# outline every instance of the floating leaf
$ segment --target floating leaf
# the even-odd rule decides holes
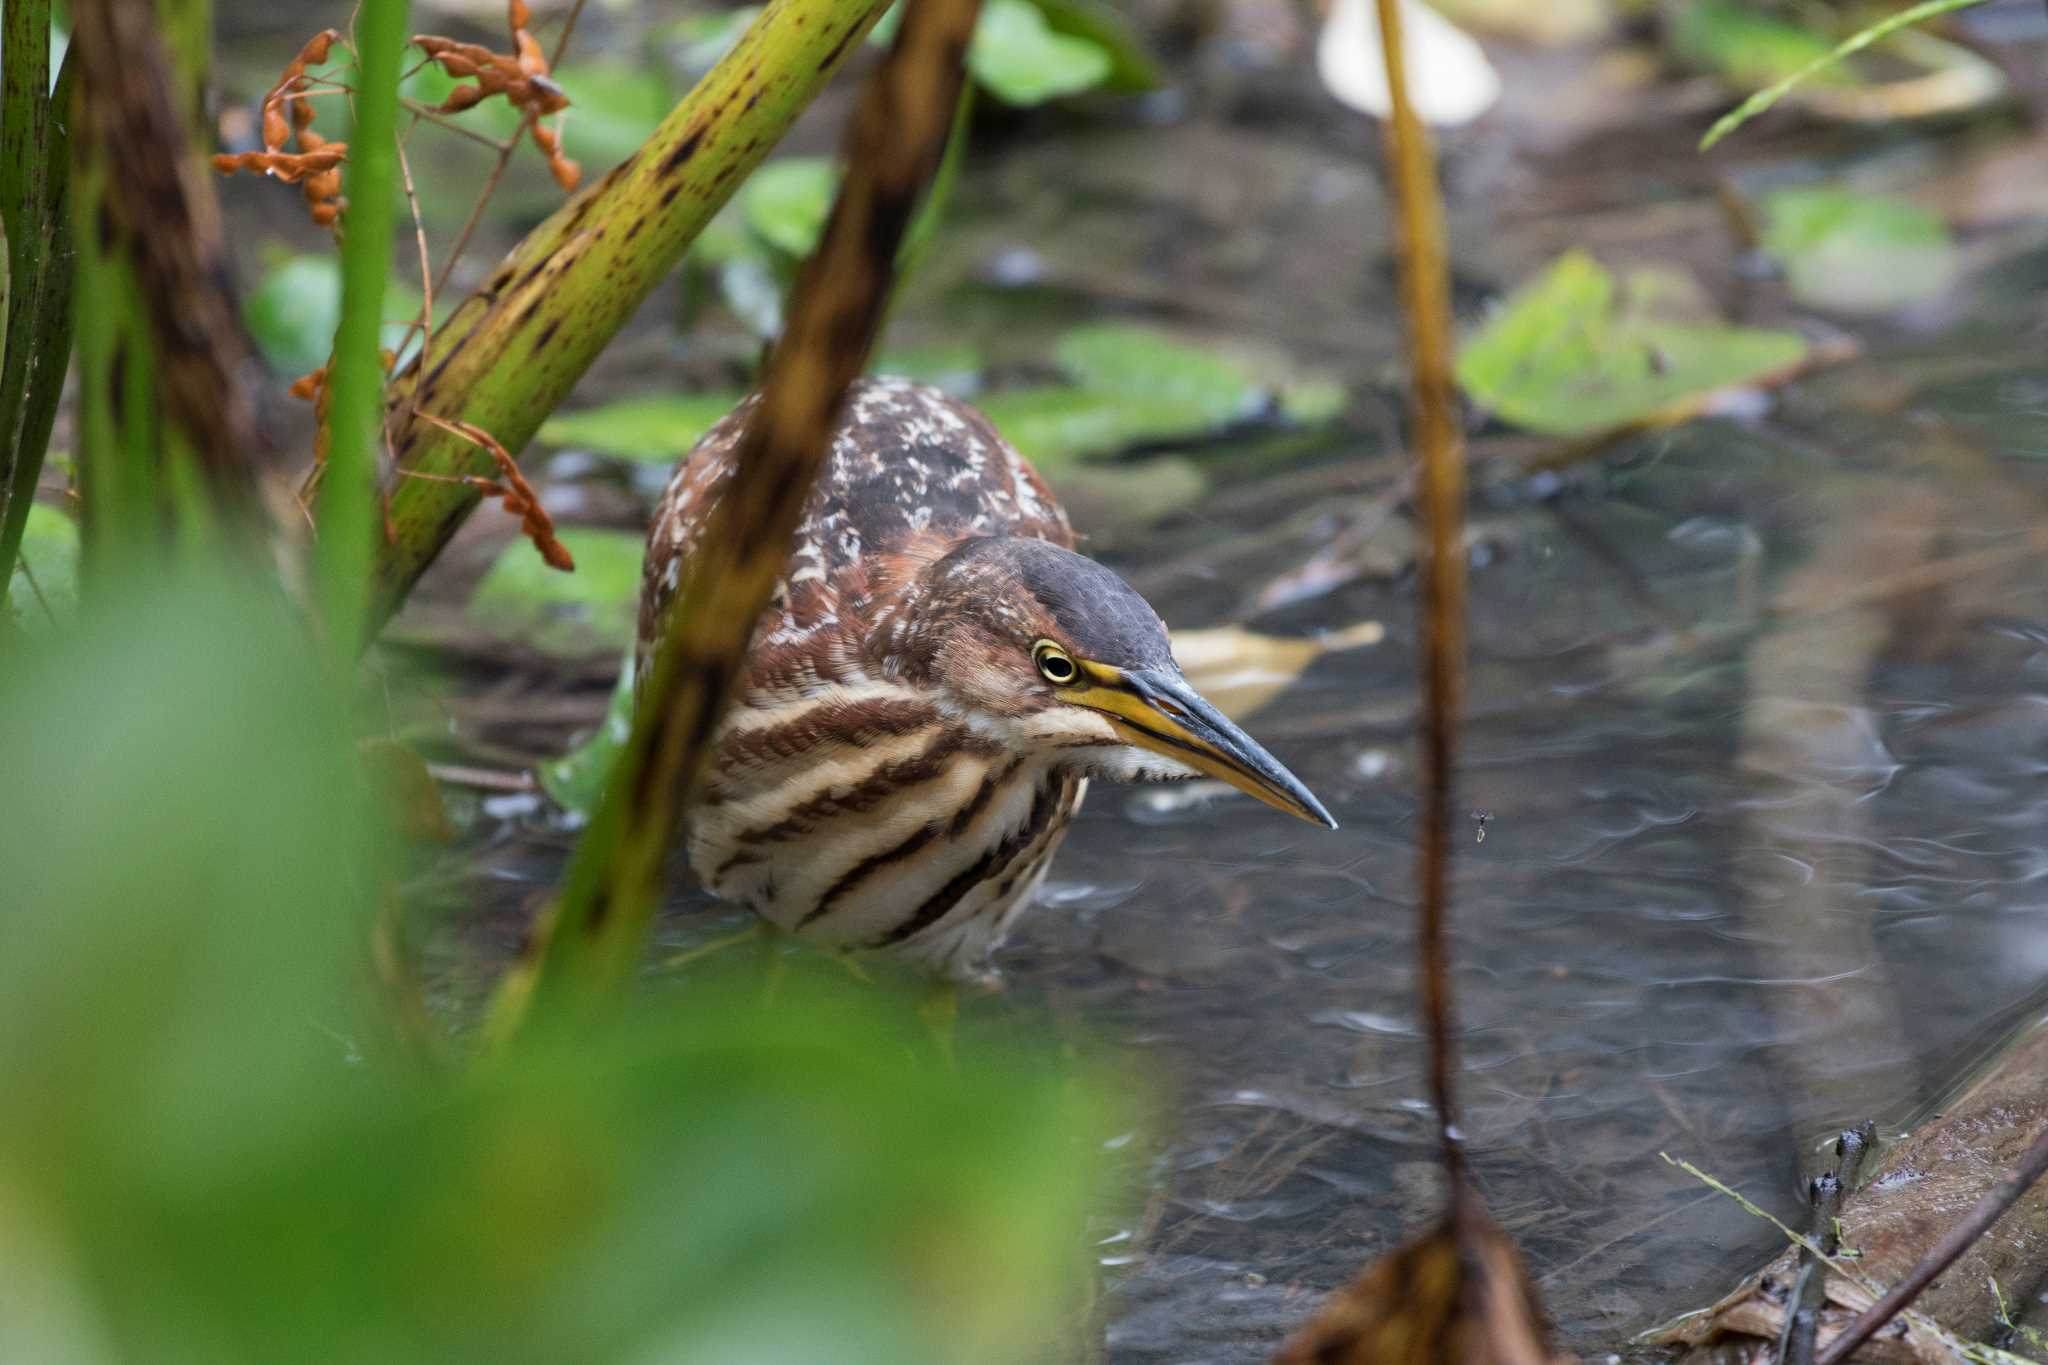
[[[1378,621],[1364,621],[1344,629],[1308,637],[1277,637],[1234,626],[1170,632],[1173,652],[1190,683],[1229,717],[1240,720],[1259,710],[1291,686],[1311,663],[1327,654],[1379,644],[1385,637],[1385,627]]]
[[[1177,401],[1203,413],[1210,426],[1255,416],[1266,404],[1268,393],[1243,364],[1228,356],[1188,344],[1156,328],[1130,324],[1099,324],[1075,328],[1058,341],[1055,353],[1059,366],[1085,388]]]
[[[564,758],[541,764],[536,776],[547,795],[566,811],[587,817],[602,794],[616,756],[630,734],[634,701],[635,652],[629,649],[623,656],[620,675],[607,708],[606,715],[597,730]]]
[[[55,508],[34,502],[27,513],[19,559],[8,588],[7,602],[16,620],[29,630],[39,630],[53,623],[66,621],[75,615],[78,598],[78,575],[80,536],[76,522]]]
[[[979,350],[967,342],[915,348],[898,348],[883,351],[871,366],[872,372],[879,375],[898,376],[933,385],[957,396],[968,396],[979,390],[986,361]]]
[[[576,571],[564,574],[551,569],[524,539],[508,544],[480,582],[467,607],[469,615],[497,632],[550,652],[579,656],[623,649],[635,636],[644,537],[636,533],[577,527],[560,531],[559,538],[575,559]]]
[[[976,403],[993,424],[1027,458],[1049,470],[1088,455],[1110,453],[1139,442],[1169,440],[1204,435],[1216,428],[1211,403],[1174,396],[1058,386],[1042,386],[993,392],[982,396]]]
[[[991,0],[983,6],[967,56],[967,68],[980,85],[1011,105],[1029,106],[1096,88],[1110,78],[1114,64],[1108,51],[1091,39],[1053,30],[1041,9],[1025,0]]]
[[[539,440],[548,445],[574,448],[623,459],[663,464],[677,462],[717,420],[726,414],[742,399],[740,393],[668,393],[633,397],[550,417],[540,429]]]
[[[792,258],[805,258],[814,250],[829,212],[839,177],[833,161],[818,157],[792,157],[773,160],[761,166],[749,179],[742,194],[745,219],[752,231],[774,248]]]
[[[1457,377],[1470,396],[1508,421],[1534,431],[1563,436],[1591,435],[1655,416],[1720,389],[1765,381],[1799,365],[1807,345],[1797,334],[1670,319],[1671,276],[1639,271],[1621,283],[1587,254],[1573,250],[1517,294],[1466,343],[1458,358]]]
[[[330,255],[285,256],[268,270],[244,303],[244,320],[267,361],[280,373],[297,376],[326,364],[340,316],[341,275],[339,261]],[[394,280],[385,293],[383,345],[395,348],[403,343],[409,322],[421,309],[420,295]]]
[[[1107,55],[1111,65],[1101,88],[1120,93],[1137,93],[1159,88],[1163,82],[1160,68],[1131,22],[1120,9],[1100,0],[1033,0],[1052,32],[1091,42]]]
[[[1826,187],[1779,190],[1763,199],[1764,245],[1783,265],[1794,296],[1811,305],[1855,313],[1886,312],[1942,294],[1953,281],[1959,267],[1958,252],[1941,217],[1910,203]]]

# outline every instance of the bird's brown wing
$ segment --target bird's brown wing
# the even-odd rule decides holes
[[[960,541],[977,536],[1029,536],[1071,548],[1075,540],[1063,510],[1038,474],[977,410],[937,389],[898,379],[863,379],[850,389],[830,459],[809,500],[787,574],[761,627],[762,636],[780,638],[822,630],[857,632],[862,608]],[[754,397],[750,397],[712,427],[680,463],[656,509],[649,533],[638,624],[637,664],[643,677],[683,568],[728,477]]]

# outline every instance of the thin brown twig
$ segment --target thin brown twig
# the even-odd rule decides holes
[[[419,314],[409,325],[395,351],[402,364],[405,351],[416,335],[420,335],[422,350],[431,345],[434,310],[434,291],[429,250],[419,203],[406,149],[407,142],[415,122],[398,141],[397,150],[403,188],[411,214],[418,253],[423,302]]]
[[[1922,1256],[1912,1269],[1863,1312],[1818,1354],[1815,1365],[1839,1365],[1910,1303],[2006,1213],[2048,1169],[2048,1130],[2043,1131],[2004,1177],[1982,1196],[1975,1206]]]
[[[1461,692],[1465,599],[1463,450],[1453,406],[1448,275],[1441,203],[1430,144],[1408,94],[1400,15],[1396,0],[1376,0],[1393,113],[1387,127],[1401,226],[1401,286],[1412,376],[1416,450],[1420,459],[1419,500],[1427,536],[1420,562],[1423,713],[1423,815],[1418,867],[1423,1004],[1430,1045],[1430,1084],[1455,1219],[1468,1199],[1452,1084],[1454,1050],[1447,926],[1455,745]]]
[[[479,131],[448,115],[414,98],[401,96],[399,104],[418,119],[432,122],[437,126],[466,138],[501,154],[509,154],[516,149],[516,142],[502,141]]]

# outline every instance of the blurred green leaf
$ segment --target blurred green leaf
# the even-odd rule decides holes
[[[1806,342],[1795,333],[1743,328],[1708,322],[1672,320],[1670,276],[1641,271],[1620,282],[1584,252],[1572,251],[1515,294],[1460,350],[1457,379],[1474,400],[1515,425],[1556,436],[1589,435],[1657,414],[1675,404],[1722,388],[1762,381],[1794,366],[1805,356]]]
[[[693,81],[706,73],[728,54],[765,7],[760,5],[744,5],[729,10],[687,15],[673,22],[665,32],[676,45],[676,63],[685,76]]]
[[[572,102],[559,120],[564,154],[599,170],[612,166],[637,151],[675,103],[676,93],[662,73],[645,65],[616,60],[594,59],[572,62],[557,70],[553,76]]]
[[[1910,203],[1826,187],[1782,189],[1763,198],[1763,246],[1783,264],[1793,294],[1807,304],[1852,313],[1884,313],[1940,295],[1953,281],[1960,266],[1959,254],[1941,217]]]
[[[1195,504],[1208,489],[1208,477],[1199,464],[1184,455],[1167,455],[1147,459],[1096,464],[1069,464],[1056,467],[1049,478],[1076,525],[1085,526],[1095,535],[1145,529]]]
[[[985,359],[977,347],[965,342],[912,348],[894,348],[883,351],[870,367],[874,374],[904,377],[938,387],[957,396],[970,396],[980,388]]]
[[[78,599],[79,527],[71,518],[46,504],[36,503],[29,508],[19,552],[20,560],[9,586],[8,605],[17,620],[32,631],[69,620],[75,615]]]
[[[387,890],[337,688],[294,608],[243,570],[129,584],[0,679],[0,751],[26,780],[0,785],[0,1113],[0,1264],[34,1311],[0,1315],[6,1358],[199,1365],[621,1362],[727,1365],[797,1359],[876,1365],[1060,1359],[1062,1324],[1081,1318],[1088,1210],[1101,1205],[1092,1155],[1125,1121],[1091,1098],[1108,1088],[1045,1059],[986,1052],[960,1071],[939,1064],[912,1009],[831,967],[797,964],[772,999],[757,981],[710,975],[575,1034],[534,1033],[489,1066],[444,1072],[385,1065],[361,985],[368,918]]]
[[[634,703],[635,652],[629,649],[623,657],[620,674],[605,715],[598,729],[564,758],[540,764],[537,777],[543,790],[559,806],[572,813],[587,817],[601,796],[616,755],[629,737]]]
[[[1027,0],[989,0],[983,7],[968,53],[967,64],[976,82],[1009,104],[1029,106],[1096,88],[1108,80],[1115,65],[1108,51],[1093,40],[1055,31],[1039,8]]]
[[[838,181],[838,172],[831,159],[818,157],[789,157],[766,162],[750,177],[741,195],[748,227],[764,241],[790,258],[807,258],[816,245],[829,212]]]
[[[623,650],[635,637],[644,538],[638,533],[592,528],[561,529],[558,538],[575,559],[575,571],[566,573],[550,568],[524,537],[508,543],[482,579],[467,606],[468,615],[501,635],[519,639],[545,651],[575,656]]]
[[[1120,9],[1101,0],[1032,0],[1053,32],[1093,43],[1107,55],[1111,64],[1102,87],[1118,93],[1135,93],[1157,89],[1164,83],[1161,71],[1139,31]]]
[[[539,440],[550,445],[575,448],[629,460],[671,465],[683,456],[710,427],[741,401],[742,394],[730,393],[668,393],[637,396],[550,417],[540,429]]]
[[[1108,454],[1136,443],[1206,435],[1216,427],[1212,404],[1186,396],[1047,385],[990,392],[976,402],[998,431],[1029,459],[1048,471],[1086,456]]]
[[[1674,8],[1667,29],[1667,40],[1675,55],[1688,66],[1713,73],[1739,89],[1754,90],[1769,86],[1826,58],[1834,47],[1829,38],[1738,0],[1697,0]],[[1829,66],[1815,71],[1814,80],[1837,84],[1853,83],[1853,75],[1840,66]]]
[[[1265,386],[1237,359],[1183,342],[1157,329],[1135,324],[1098,324],[1077,328],[1065,334],[1055,346],[1057,363],[1083,387],[1182,402],[1205,415],[1204,425],[1218,425],[1256,415],[1267,402]]]
[[[286,255],[269,268],[244,303],[244,319],[266,360],[282,374],[297,376],[326,364],[340,316],[341,271],[339,261],[330,255]],[[422,303],[418,293],[394,279],[385,295],[383,345],[396,349],[404,340],[409,320],[417,315]]]

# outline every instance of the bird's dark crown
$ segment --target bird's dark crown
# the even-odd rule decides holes
[[[1082,657],[1123,668],[1172,666],[1168,632],[1150,605],[1115,572],[1079,553],[1034,537],[990,537],[965,541],[932,567],[935,578],[970,577],[1003,595],[1001,599],[1025,609],[1019,613],[1019,643],[1028,644],[1050,624],[1054,635]]]

